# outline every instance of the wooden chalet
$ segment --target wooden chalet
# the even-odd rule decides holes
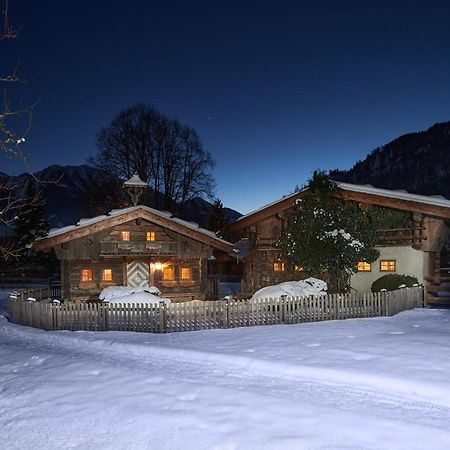
[[[444,286],[440,283],[447,280],[441,272],[445,272],[444,266],[449,266],[448,261],[441,261],[441,254],[445,251],[450,229],[450,201],[439,196],[426,196],[411,194],[404,191],[396,191],[338,182],[340,189],[339,196],[347,201],[357,202],[362,209],[372,205],[410,213],[408,227],[377,230],[377,247],[380,252],[380,259],[371,264],[361,262],[358,266],[358,272],[352,276],[351,284],[354,289],[360,292],[370,291],[372,282],[388,272],[416,276],[421,283],[426,283],[429,303],[438,302],[441,294],[450,288]],[[287,224],[287,219],[295,210],[296,201],[308,193],[305,189],[243,216],[228,227],[228,231],[246,248],[243,260],[243,289],[251,293],[262,287],[286,281],[305,278],[301,268],[290,265],[277,244]]]
[[[107,215],[81,220],[76,225],[51,230],[47,236],[36,241],[33,247],[37,250],[47,250],[53,248],[61,263],[62,293],[64,300],[81,301],[96,299],[103,288],[116,285],[135,287],[156,286],[161,290],[163,296],[176,300],[205,299],[208,290],[207,275],[208,260],[223,254],[233,254],[233,245],[219,238],[212,232],[201,228],[196,224],[174,217],[171,213],[159,211],[145,206],[134,206],[124,209],[114,210]]]

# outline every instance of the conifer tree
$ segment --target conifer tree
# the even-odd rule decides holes
[[[219,236],[221,236],[225,227],[228,223],[225,212],[223,204],[220,199],[216,199],[213,204],[212,207],[208,222],[208,227],[213,231]]]
[[[298,200],[296,213],[290,218],[288,226],[282,238],[281,244],[291,264],[302,267],[306,273],[319,278],[326,279],[329,284],[329,292],[343,292],[348,291],[351,274],[356,271],[358,261],[374,262],[380,254],[374,247],[375,231],[371,221],[357,203],[340,199],[338,185],[334,182],[323,172],[316,171],[309,182],[307,193],[303,198]]]

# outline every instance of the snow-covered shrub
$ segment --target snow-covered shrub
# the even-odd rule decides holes
[[[319,279],[310,277],[304,280],[286,282],[276,285],[266,287],[259,290],[254,294],[251,300],[270,298],[281,298],[282,296],[295,297],[301,297],[327,295],[327,283]]]
[[[99,298],[101,301],[113,304],[129,304],[133,303],[138,304],[152,304],[159,305],[161,301],[168,305],[171,303],[170,299],[160,297],[161,291],[155,287],[133,288],[122,286],[112,286],[107,288],[106,288],[100,293]]]
[[[407,275],[393,274],[388,274],[381,277],[374,281],[371,288],[372,292],[376,292],[389,291],[396,290],[402,287],[413,287],[414,285],[418,286],[418,281],[416,277]]]

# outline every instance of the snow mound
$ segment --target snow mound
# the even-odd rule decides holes
[[[128,296],[133,294],[144,293],[152,294],[155,296],[159,296],[162,292],[156,287],[152,286],[141,288],[133,288],[126,286],[111,286],[102,290],[99,296],[99,299],[105,301],[111,301],[111,299],[118,297]]]
[[[281,298],[282,296],[295,297],[301,297],[325,295],[327,290],[327,283],[322,280],[311,277],[304,280],[286,282],[276,285],[265,287],[257,291],[250,300],[256,300],[268,298]]]

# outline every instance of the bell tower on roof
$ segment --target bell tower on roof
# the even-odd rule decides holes
[[[139,199],[144,192],[147,188],[147,183],[140,179],[140,178],[136,172],[131,178],[123,183],[124,188],[130,196],[133,203],[133,206],[137,206]]]

